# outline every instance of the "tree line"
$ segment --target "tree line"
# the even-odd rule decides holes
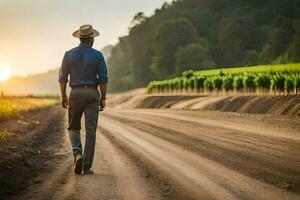
[[[165,3],[161,8],[157,9],[153,15],[149,17],[140,12],[135,15],[130,26],[128,35],[120,38],[118,44],[112,48],[108,62],[110,81],[110,88],[113,93],[139,87],[146,86],[149,81],[176,77],[184,71],[189,69],[196,70],[265,64],[300,62],[300,0],[268,0],[264,1],[256,0],[247,1],[243,0],[178,0],[171,3]]]

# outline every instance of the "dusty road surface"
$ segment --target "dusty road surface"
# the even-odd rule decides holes
[[[71,156],[53,168],[52,172],[39,176],[36,182],[19,196],[11,196],[11,199],[33,199],[102,200],[151,200],[156,199],[193,200],[205,200],[264,199],[277,200],[300,199],[300,125],[298,119],[275,118],[214,112],[199,111],[136,109],[129,110],[108,108],[105,112],[101,113],[97,139],[95,160],[93,168],[95,174],[75,176],[71,171],[72,165],[71,151],[66,152]],[[69,146],[66,133],[64,143]]]

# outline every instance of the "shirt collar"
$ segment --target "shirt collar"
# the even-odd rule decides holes
[[[91,45],[84,43],[80,43],[79,46],[90,47],[91,47]]]

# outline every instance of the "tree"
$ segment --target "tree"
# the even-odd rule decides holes
[[[131,64],[130,67],[132,72],[132,76],[134,80],[136,87],[141,87],[146,85],[153,77],[150,67],[153,55],[151,45],[153,37],[153,36],[154,35],[150,34],[152,30],[152,26],[150,21],[146,20],[141,24],[132,28],[130,31],[129,38],[129,42],[128,46],[129,46]]]
[[[273,59],[277,58],[279,56],[285,52],[289,45],[292,40],[292,35],[291,31],[279,28],[276,28],[272,30],[270,34],[268,43],[269,45],[269,50],[268,48],[270,58]]]
[[[268,40],[260,55],[260,61],[265,64],[270,63],[281,61],[282,61],[284,53],[285,53],[290,44],[293,39],[292,25],[290,20],[287,18],[281,16],[274,20],[272,24],[272,28],[269,34]]]
[[[295,37],[293,41],[288,48],[285,54],[285,56],[288,62],[300,62],[300,31]]]
[[[190,69],[194,70],[207,69],[213,67],[215,67],[215,64],[210,57],[208,48],[203,45],[204,44],[198,43],[194,43],[190,45],[187,45],[189,46],[179,48],[177,53],[176,54],[176,73],[178,74],[182,72]]]
[[[197,41],[198,37],[197,31],[193,24],[189,20],[182,18],[176,18],[165,22],[160,25],[155,35],[153,43],[153,49],[155,53],[151,67],[153,72],[157,78],[165,78],[175,72],[175,63],[176,65],[175,56],[178,48],[186,46]]]
[[[222,55],[221,60],[223,65],[230,66],[236,66],[242,64],[243,54],[247,51],[256,48],[258,43],[255,32],[253,30],[251,22],[245,18],[230,18],[224,20],[221,28],[219,32],[219,47]]]
[[[292,28],[292,24],[289,18],[282,16],[277,17],[274,21],[273,20],[272,27],[273,29],[277,28],[287,30],[291,30]]]
[[[256,50],[250,50],[246,51],[243,55],[243,65],[247,65],[248,66],[253,65],[257,65],[259,61],[259,56]]]
[[[131,22],[129,29],[131,29],[136,26],[143,23],[147,18],[143,12],[138,12],[134,17]]]
[[[111,52],[111,56],[107,59],[108,71],[110,79],[110,86],[109,88],[111,92],[117,92],[132,88],[133,86],[134,81],[131,74],[132,74],[130,67],[131,62],[130,61],[130,52],[128,48],[129,47],[128,42],[128,36],[124,36],[126,37],[119,38],[119,43],[113,48]]]

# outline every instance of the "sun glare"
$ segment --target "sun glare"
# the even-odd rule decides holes
[[[6,66],[0,64],[0,82],[6,81],[6,80],[10,79],[11,75],[11,73],[10,69]]]

